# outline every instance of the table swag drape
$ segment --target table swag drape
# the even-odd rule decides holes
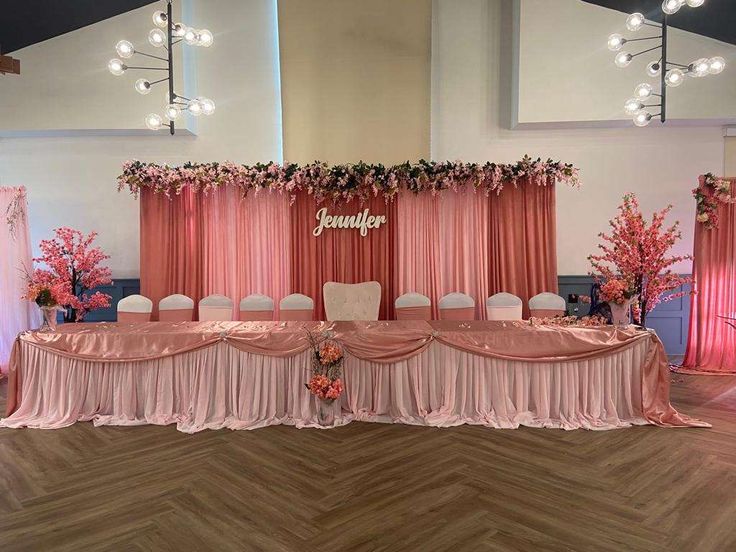
[[[687,347],[683,366],[685,370],[700,373],[727,374],[736,372],[736,329],[728,325],[725,317],[736,317],[736,178],[716,179],[729,184],[722,190],[712,190],[713,183],[703,176],[695,193],[704,194],[704,200],[699,200],[694,240],[694,253],[693,272],[695,293],[691,297],[691,309]],[[721,202],[712,197],[715,192],[723,195]]]
[[[309,376],[307,330],[326,333],[347,351],[344,375],[347,393],[342,403],[346,422],[355,419],[447,426],[473,422],[494,427],[550,427],[608,429],[642,422],[666,426],[709,426],[679,413],[669,404],[669,369],[662,345],[654,332],[608,327],[540,327],[522,323],[434,321],[383,322],[225,322],[126,324],[63,325],[57,333],[28,332],[19,336],[13,351],[5,427],[63,427],[83,418],[105,424],[178,423],[184,432],[219,427],[250,429],[279,423],[310,425],[316,409],[303,384]],[[58,405],[54,397],[63,390],[63,398]],[[120,378],[136,380],[119,386]],[[184,414],[194,408],[193,419]]]
[[[555,180],[577,183],[577,171],[572,166],[527,160],[515,165],[431,164],[387,168],[363,165],[328,168],[320,164],[297,169],[270,165],[253,168],[224,165],[174,168],[129,163],[119,181],[141,197],[141,292],[156,303],[167,294],[183,293],[196,300],[213,293],[228,295],[236,302],[250,293],[263,293],[278,300],[291,293],[302,293],[315,299],[315,316],[325,318],[321,286],[328,281],[352,283],[374,280],[382,284],[381,319],[394,318],[393,300],[402,293],[417,292],[431,297],[435,319],[439,298],[450,292],[465,292],[476,299],[476,319],[486,318],[484,299],[500,290],[513,293],[525,300],[542,291],[557,292],[555,216]],[[325,228],[315,237],[321,210],[329,216],[384,216],[386,221],[374,228]]]

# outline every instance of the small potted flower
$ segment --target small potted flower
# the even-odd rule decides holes
[[[344,356],[341,348],[326,337],[319,338],[307,331],[312,351],[312,377],[305,387],[317,398],[318,406],[319,426],[334,426],[334,413],[335,409],[333,403],[340,398],[343,388],[341,377],[342,364]]]
[[[600,288],[600,295],[603,300],[607,302],[610,308],[613,325],[623,326],[630,324],[630,313],[632,304],[636,301],[637,297],[633,286],[628,285],[623,279],[617,278],[613,278],[606,281]]]

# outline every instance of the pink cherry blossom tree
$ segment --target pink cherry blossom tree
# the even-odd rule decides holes
[[[678,221],[668,228],[664,227],[665,218],[672,208],[671,205],[660,211],[653,214],[650,222],[646,221],[640,210],[638,200],[634,194],[626,194],[623,199],[623,203],[619,208],[619,214],[609,222],[612,229],[611,235],[602,233],[598,235],[604,242],[598,246],[602,254],[588,256],[592,266],[592,274],[599,282],[619,279],[624,281],[628,290],[638,298],[633,305],[634,321],[645,326],[646,315],[650,312],[662,301],[669,301],[687,294],[686,290],[664,295],[669,291],[675,290],[686,284],[692,283],[692,279],[675,274],[671,271],[671,267],[681,261],[693,258],[689,255],[683,256],[667,256],[667,253],[681,237]]]
[[[109,258],[100,248],[91,246],[97,235],[95,231],[86,236],[80,231],[65,227],[54,230],[56,238],[40,241],[41,256],[32,260],[45,264],[45,268],[36,268],[31,278],[34,285],[52,287],[57,304],[65,309],[64,321],[81,321],[89,311],[110,306],[110,296],[101,292],[87,293],[93,288],[112,283],[110,268],[99,266],[101,262]]]

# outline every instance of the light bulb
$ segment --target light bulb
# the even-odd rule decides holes
[[[645,99],[649,98],[652,94],[652,86],[647,83],[642,83],[637,85],[635,89],[635,96],[641,99]]]
[[[187,28],[185,24],[178,22],[180,23],[175,23],[172,28],[172,32],[173,36],[180,38],[184,36],[187,30]]]
[[[205,47],[209,47],[213,44],[214,38],[212,33],[208,29],[204,29],[199,32],[199,45]]]
[[[151,114],[147,115],[145,119],[145,123],[147,127],[152,130],[157,130],[161,128],[163,124],[163,120],[161,116],[152,112]]]
[[[208,98],[199,97],[201,98],[197,98],[201,105],[202,113],[206,115],[210,115],[214,112],[216,107],[214,101]]]
[[[124,40],[120,40],[116,45],[116,50],[118,54],[121,58],[128,58],[132,57],[135,52],[134,48],[131,42]]]
[[[166,106],[165,111],[165,116],[169,121],[173,121],[177,119],[181,112],[181,107],[176,104],[170,104]]]
[[[633,58],[632,55],[626,52],[619,52],[615,57],[615,64],[619,67],[623,68],[628,66],[631,62]]]
[[[660,62],[658,61],[653,61],[648,64],[646,68],[646,72],[650,77],[654,77],[660,74],[661,66]]]
[[[702,6],[705,2],[705,0],[686,0],[687,5],[690,7],[696,8]]]
[[[198,31],[193,28],[188,28],[184,34],[183,38],[186,43],[190,45],[194,45],[198,43],[199,39]]]
[[[634,115],[633,120],[634,124],[639,127],[643,127],[648,125],[652,119],[652,115],[644,110],[640,110]]]
[[[682,70],[678,69],[671,69],[667,74],[665,78],[666,84],[671,87],[676,87],[682,84],[684,78],[684,74]]]
[[[187,107],[190,113],[195,117],[200,115],[203,111],[203,107],[201,103],[197,98],[188,102]]]
[[[123,74],[128,67],[119,59],[115,58],[108,62],[108,68],[111,73],[116,76],[119,76]]]
[[[685,0],[664,0],[662,4],[662,9],[666,14],[671,15],[677,12],[682,6]]]
[[[690,64],[688,68],[689,70],[688,74],[693,77],[703,77],[708,75],[710,66],[708,59],[704,58],[700,58]]]
[[[147,79],[141,78],[136,81],[134,86],[136,91],[142,95],[146,95],[150,93],[151,89],[151,83]]]
[[[620,34],[614,33],[609,36],[608,41],[608,49],[612,51],[619,51],[622,47],[626,40]]]
[[[162,30],[157,28],[150,31],[148,38],[150,44],[155,47],[160,47],[164,46],[167,40],[167,36]]]
[[[166,28],[168,18],[166,13],[162,11],[155,11],[152,18],[154,24],[158,27],[162,28]]]
[[[628,16],[626,22],[626,26],[628,30],[632,31],[636,31],[641,28],[645,21],[643,14],[637,12]]]
[[[719,56],[708,59],[709,69],[710,74],[718,74],[722,72],[725,68],[726,64],[725,59]]]
[[[636,113],[644,107],[644,104],[637,98],[630,98],[624,103],[624,108],[626,112],[632,115]]]

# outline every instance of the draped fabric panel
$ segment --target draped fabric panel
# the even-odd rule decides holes
[[[40,321],[38,309],[34,304],[21,298],[25,291],[25,274],[33,272],[25,190],[23,187],[0,187],[0,372],[6,373],[13,343],[18,333],[36,326]],[[9,220],[12,216],[12,227]]]
[[[700,223],[696,222],[694,242],[694,266],[693,270],[695,294],[691,296],[691,312],[687,347],[683,366],[691,371],[721,374],[736,373],[736,328],[729,326],[721,316],[730,316],[736,318],[736,204],[720,204],[718,211],[719,222],[717,228],[709,229]],[[736,196],[736,177],[731,180],[731,196]]]

